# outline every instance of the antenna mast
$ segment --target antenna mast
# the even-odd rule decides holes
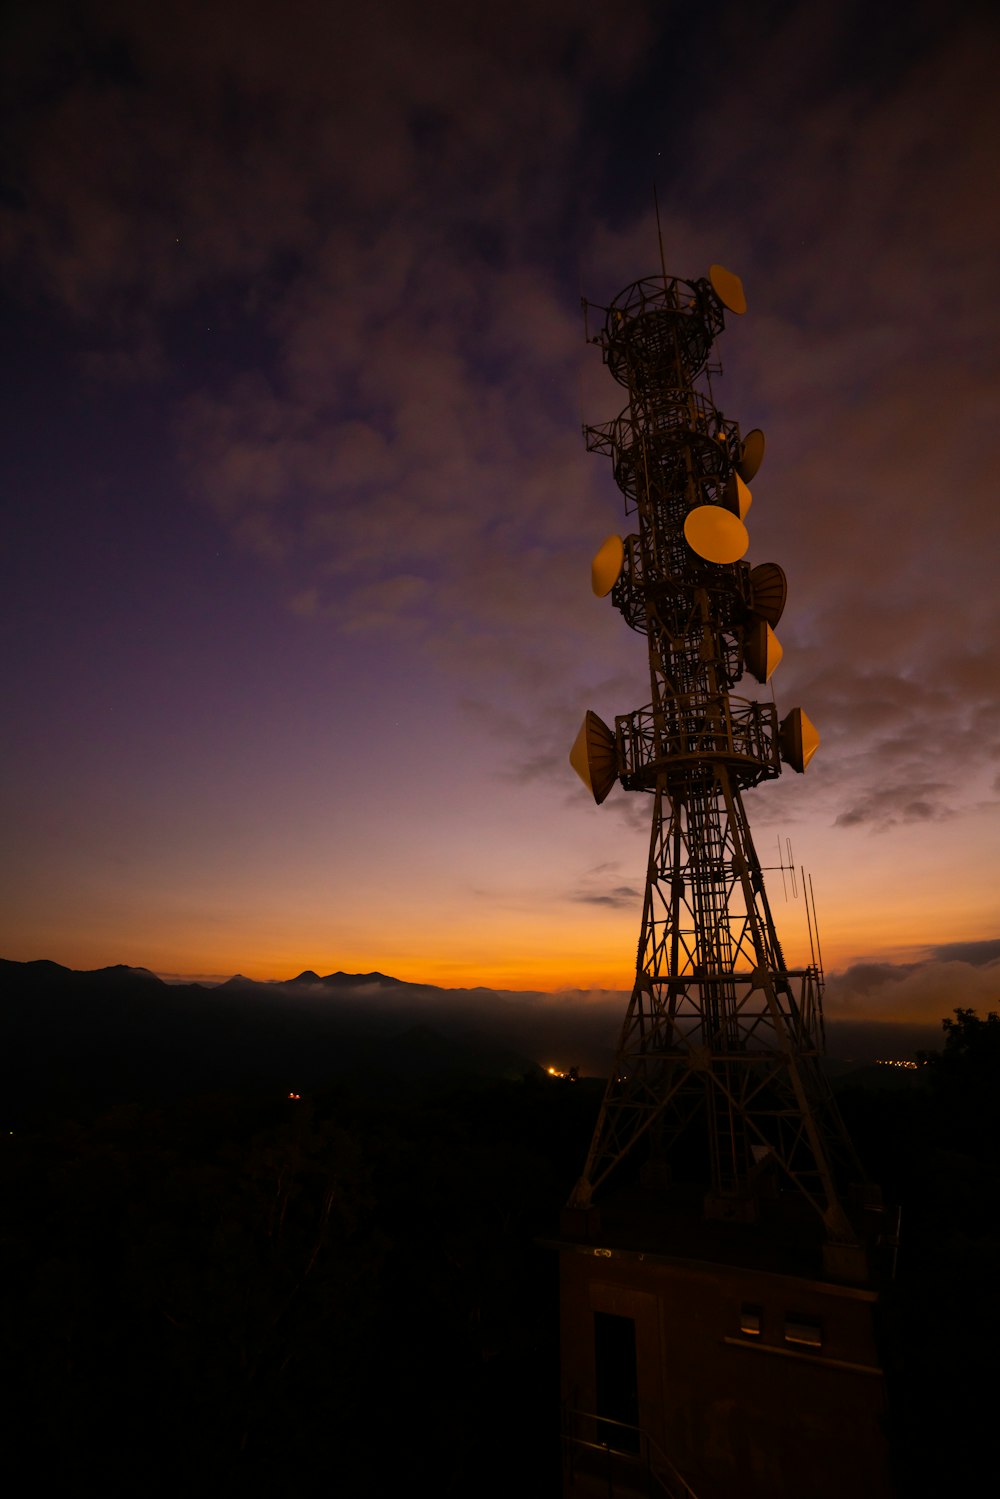
[[[750,488],[764,455],[764,434],[740,430],[716,408],[709,383],[709,355],[727,316],[747,309],[740,279],[717,264],[703,280],[686,281],[660,274],[632,283],[605,309],[596,343],[628,402],[616,420],[585,429],[588,449],[607,456],[635,530],[606,538],[592,562],[592,585],[646,641],[651,700],[608,726],[587,712],[569,759],[599,804],[617,784],[651,798],[651,830],[634,984],[584,1169],[559,1223],[564,1499],[600,1499],[611,1492],[666,1492],[712,1499],[802,1499],[839,1499],[851,1492],[886,1499],[891,1492],[883,1429],[884,1389],[874,1337],[868,1252],[881,1228],[879,1189],[864,1182],[822,1066],[822,970],[812,886],[803,876],[812,961],[790,967],[780,944],[744,805],[744,794],[788,767],[803,773],[820,741],[798,707],[780,720],[772,696],[738,695],[768,682],[783,653],[774,632],[787,598],[784,572],[773,562],[748,566]]]
[[[774,702],[739,696],[733,691],[745,675],[765,685],[783,655],[774,630],[784,608],[787,582],[778,564],[747,565],[749,486],[763,460],[764,436],[758,429],[741,438],[738,426],[716,409],[706,382],[710,352],[728,314],[741,315],[747,306],[741,279],[717,264],[706,279],[687,282],[663,273],[631,284],[606,308],[597,343],[610,373],[627,393],[627,406],[613,422],[585,428],[588,449],[608,457],[636,532],[608,538],[593,560],[592,584],[647,641],[651,702],[607,726],[588,712],[569,758],[599,803],[615,784],[652,796],[652,824],[634,985],[587,1161],[569,1205],[584,1209],[641,1145],[648,1180],[667,1181],[679,1138],[694,1128],[704,1148],[706,1217],[752,1221],[764,1161],[798,1189],[822,1220],[827,1242],[849,1254],[860,1243],[841,1196],[841,1181],[861,1174],[821,1067],[821,971],[816,959],[801,969],[788,966],[777,934],[743,803],[743,792],[780,774],[783,762],[801,774],[818,746],[820,737],[801,708],[779,721]]]

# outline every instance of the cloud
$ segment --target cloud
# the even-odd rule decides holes
[[[919,1022],[928,1023],[941,1020],[959,1007],[970,1007],[982,1013],[1000,1006],[1000,962],[983,960],[973,962],[943,955],[931,961],[904,965],[866,964],[852,966],[842,973],[829,975],[824,1007],[831,1018],[872,1021]]]
[[[315,1011],[325,1005],[333,1005],[340,1019],[388,1032],[426,1022],[450,1039],[473,1043],[484,1038],[545,1065],[555,1065],[564,1071],[575,1064],[595,1076],[609,1073],[629,996],[621,991],[571,990],[556,992],[494,990],[489,988],[451,989],[359,975],[357,982],[347,975],[333,988],[320,981],[276,986],[261,984],[235,991],[237,1003],[251,995],[260,1001]]]
[[[355,982],[345,974],[333,989],[325,982],[257,985],[257,998],[311,1011],[333,1004],[342,1020],[391,1031],[423,1021],[453,1040],[473,1041],[484,1038],[545,1065],[578,1066],[591,1075],[608,1075],[629,1000],[627,992],[614,990],[512,991],[487,988],[453,989],[362,975]],[[982,1014],[1000,1007],[1000,962],[977,949],[996,948],[995,943],[974,944],[973,961],[951,958],[902,964],[864,963],[828,976],[824,1005],[830,1056],[861,1061],[884,1057],[910,1057],[918,1049],[940,1045],[942,1020],[959,1007],[970,1007]]]
[[[838,814],[835,820],[836,825],[846,827],[868,824],[875,829],[883,829],[902,823],[943,821],[954,813],[942,800],[942,792],[948,789],[943,782],[930,782],[882,787],[865,794],[860,800]]]
[[[602,616],[576,613],[592,540],[586,517],[605,475],[586,461],[578,431],[578,366],[584,353],[576,301],[563,280],[563,234],[579,190],[594,106],[633,76],[651,37],[650,6],[634,4],[626,28],[606,5],[563,0],[477,7],[388,0],[371,13],[297,0],[286,8],[178,5],[168,31],[154,14],[107,2],[77,20],[73,66],[53,69],[63,42],[40,18],[26,27],[16,65],[22,104],[37,128],[24,130],[15,172],[25,203],[5,242],[7,260],[33,292],[69,312],[93,346],[84,355],[92,372],[128,377],[127,340],[155,347],[150,370],[180,358],[175,440],[190,486],[239,546],[282,575],[291,611],[350,633],[420,632],[430,660],[467,683],[488,673],[519,682],[536,703],[572,671],[615,656]],[[178,328],[210,299],[218,327],[238,345],[239,368],[185,361]]]
[[[566,785],[566,752],[585,705],[610,718],[648,699],[644,644],[587,594],[587,563],[603,534],[627,526],[607,463],[584,454],[578,423],[608,417],[625,398],[580,336],[576,256],[597,302],[655,263],[655,224],[634,184],[646,146],[636,128],[597,128],[677,46],[673,8],[592,3],[434,4],[387,0],[377,7],[178,3],[167,28],[156,9],[108,2],[75,14],[71,41],[35,6],[6,65],[27,123],[18,138],[2,253],[11,276],[35,298],[72,318],[93,378],[170,380],[177,457],[191,492],[233,543],[279,577],[289,610],[344,640],[417,641],[432,674],[450,679],[471,716],[506,744],[509,778]],[[716,258],[732,262],[748,284],[751,315],[726,329],[716,396],[727,415],[767,428],[768,456],[754,489],[751,560],[779,559],[791,584],[776,691],[783,707],[801,702],[824,735],[808,784],[809,807],[846,834],[938,822],[975,808],[995,816],[1000,724],[995,558],[982,518],[994,514],[992,447],[998,389],[997,224],[983,209],[999,130],[994,23],[918,6],[905,25],[829,0],[772,8],[764,24],[734,3],[705,20],[719,93],[695,68],[671,74],[648,113],[662,158],[664,235],[670,269],[696,277]],[[216,364],[187,350],[187,331],[209,302],[231,353]],[[617,795],[606,805],[632,829],[649,825],[646,798]],[[802,800],[783,784],[782,823],[795,822]],[[573,898],[607,906],[617,896],[599,889]]]
[[[644,893],[634,887],[622,885],[603,892],[582,891],[574,893],[570,897],[573,902],[617,908],[627,908],[640,909]]]
[[[988,939],[980,941],[946,943],[933,946],[930,950],[936,960],[948,962],[953,960],[977,966],[993,964],[1000,960],[1000,939]]]
[[[622,861],[615,859],[601,861],[582,872],[580,883],[563,897],[571,903],[632,911],[638,923],[642,910],[643,890],[623,878]],[[630,798],[628,802],[637,801],[642,811],[648,814],[648,806],[645,798]],[[581,795],[586,795],[578,781],[577,786]]]
[[[157,13],[109,0],[78,13],[49,5],[21,22],[5,68],[15,99],[32,117],[33,130],[17,142],[8,196],[23,205],[10,242],[48,293],[82,317],[106,318],[109,307],[178,305],[223,278],[242,278],[265,300],[277,257],[329,255],[329,240],[317,251],[316,233],[350,221],[355,231],[339,264],[344,279],[401,290],[406,266],[372,254],[371,230],[395,210],[400,224],[419,212],[420,251],[432,271],[436,244],[459,227],[467,244],[492,250],[497,235],[528,242],[546,213],[552,173],[571,164],[583,99],[627,77],[649,36],[648,8],[637,4],[626,28],[602,4],[564,0],[469,7],[445,0],[429,8],[404,0],[353,11],[316,0],[291,0],[283,7],[178,0],[168,27]],[[350,327],[350,301],[341,308]]]

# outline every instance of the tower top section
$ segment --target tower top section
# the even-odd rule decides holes
[[[658,379],[672,370],[687,384],[704,370],[712,344],[725,325],[725,312],[745,313],[747,305],[740,277],[715,264],[707,277],[693,282],[663,275],[643,278],[627,286],[605,309],[604,327],[591,341],[601,347],[610,372],[626,389]]]

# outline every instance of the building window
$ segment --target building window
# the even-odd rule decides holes
[[[749,1337],[760,1337],[762,1330],[762,1309],[759,1305],[745,1304],[741,1307],[740,1324],[740,1331],[742,1335]]]
[[[819,1322],[794,1314],[789,1314],[785,1316],[784,1335],[786,1343],[806,1347],[818,1349],[822,1347],[822,1327]]]

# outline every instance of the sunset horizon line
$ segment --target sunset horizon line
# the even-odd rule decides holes
[[[75,973],[92,974],[116,968],[148,973],[171,987],[190,984],[214,989],[240,978],[254,984],[283,985],[313,973],[318,983],[337,976],[355,979],[378,978],[410,987],[427,987],[458,992],[479,989],[518,993],[627,995],[631,990],[631,975],[616,978],[613,972],[592,974],[589,981],[554,978],[535,966],[536,979],[502,964],[486,964],[474,975],[468,964],[418,964],[418,976],[412,976],[408,966],[376,960],[356,966],[292,962],[284,959],[243,962],[231,969],[208,969],[194,965],[190,970],[115,957],[109,961],[47,956],[13,957],[3,953],[1,960],[20,964],[51,963]],[[887,945],[826,967],[823,974],[828,983],[869,966],[906,970],[951,961],[979,967],[1000,958],[1000,937],[983,937],[948,942]],[[793,963],[792,970],[806,965]]]

